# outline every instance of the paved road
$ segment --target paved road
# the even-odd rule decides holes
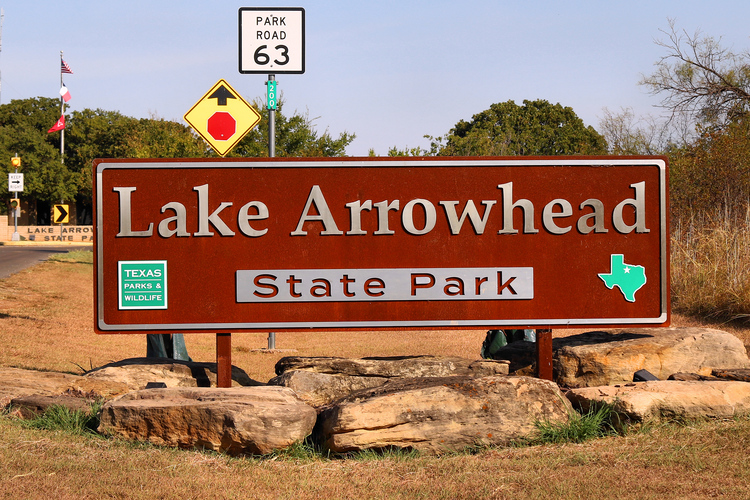
[[[58,253],[65,253],[73,250],[84,249],[90,249],[92,245],[62,245],[58,246],[44,245],[0,245],[0,279],[5,278],[24,269],[47,259],[50,255]]]

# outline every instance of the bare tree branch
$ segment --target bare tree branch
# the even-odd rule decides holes
[[[720,127],[746,115],[750,110],[750,53],[746,51],[739,55],[721,46],[721,39],[717,40],[698,31],[691,35],[684,30],[678,32],[673,20],[669,20],[669,30],[660,30],[667,36],[667,40],[656,40],[655,43],[668,51],[656,64],[656,71],[648,77],[643,77],[640,83],[649,88],[652,94],[664,96],[660,105],[670,111],[673,117],[679,114],[688,115],[697,121]]]

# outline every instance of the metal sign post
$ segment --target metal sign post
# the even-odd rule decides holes
[[[239,9],[239,72],[243,74],[268,74],[267,82],[268,138],[268,155],[270,159],[276,157],[275,123],[278,98],[277,86],[275,78],[275,74],[299,74],[305,72],[305,8],[289,7],[248,7]],[[268,339],[268,349],[275,349],[275,335],[270,332]]]
[[[12,201],[11,205],[15,204],[17,206],[12,206],[14,218],[14,232],[11,238],[11,241],[20,241],[20,236],[17,229],[18,227],[18,218],[20,210],[20,197],[19,193],[24,191],[24,173],[18,173],[18,169],[21,165],[21,159],[17,154],[11,158],[11,165],[16,168],[14,172],[8,174],[8,184],[9,192],[15,193],[16,198]]]
[[[269,157],[275,157],[275,116],[277,99],[276,98],[277,85],[275,79],[275,75],[269,73],[267,84],[267,107],[269,114]]]

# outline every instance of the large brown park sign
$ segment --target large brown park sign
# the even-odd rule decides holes
[[[668,325],[670,320],[667,203],[667,163],[663,157],[508,157],[500,158],[412,158],[144,160],[97,160],[94,165],[95,219],[95,325],[98,333],[277,331],[301,329],[529,328]]]

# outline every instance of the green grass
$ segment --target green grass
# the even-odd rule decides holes
[[[69,252],[51,255],[49,258],[50,261],[72,263],[93,264],[93,252],[89,250],[74,250]]]
[[[570,415],[569,421],[565,423],[556,423],[541,421],[534,422],[538,433],[535,437],[530,439],[529,444],[545,444],[580,443],[592,439],[621,434],[625,431],[620,424],[618,416],[612,405],[604,404],[591,408],[583,414],[573,411]]]
[[[34,429],[54,431],[60,431],[76,435],[96,434],[96,430],[99,424],[99,414],[103,402],[96,402],[91,404],[90,410],[72,410],[65,406],[61,405],[53,405],[46,409],[43,413],[36,417],[20,421],[23,426]]]

